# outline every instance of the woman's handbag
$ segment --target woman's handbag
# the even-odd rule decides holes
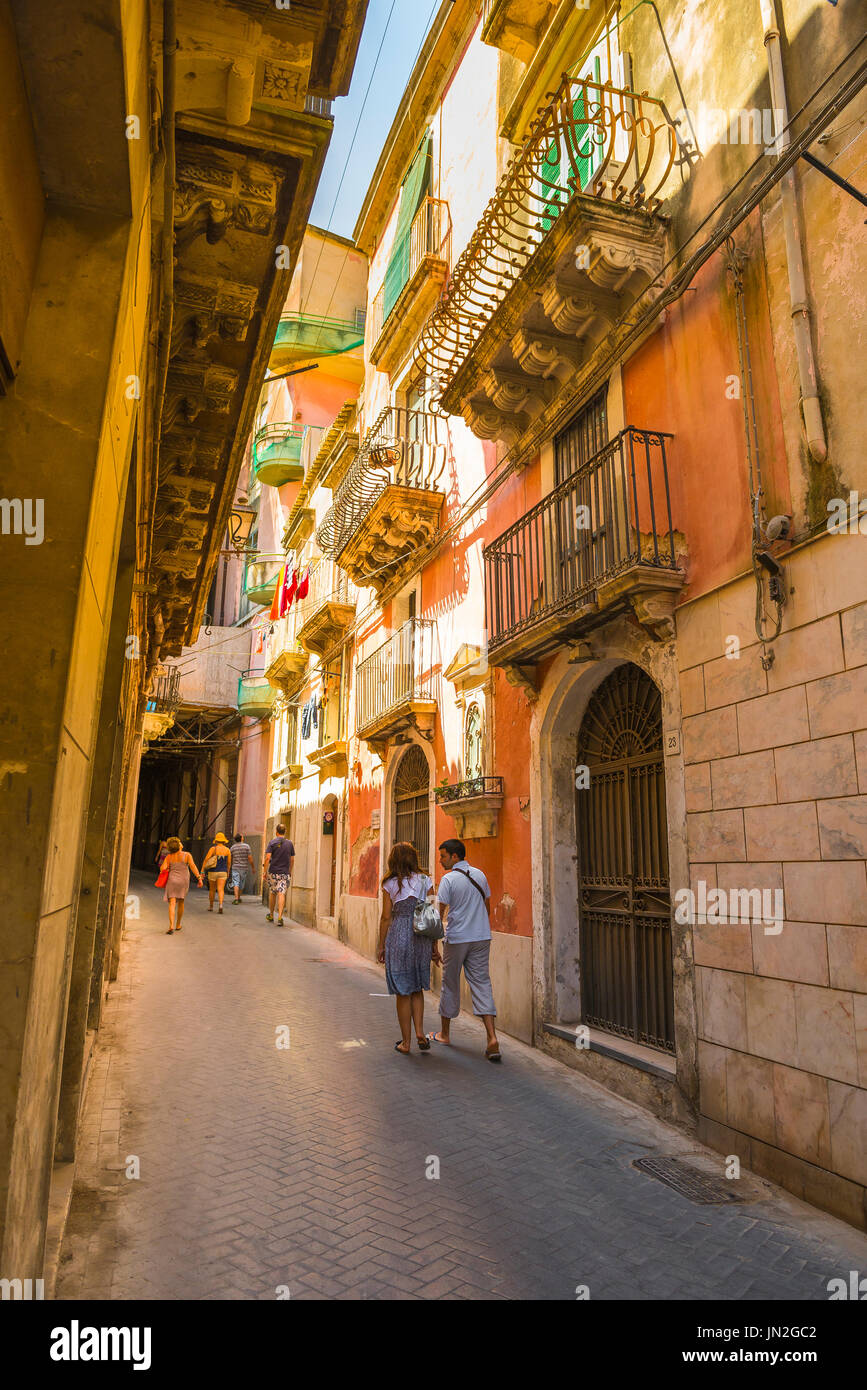
[[[157,880],[155,882],[155,887],[164,887],[167,881],[169,873],[169,866],[167,858],[166,858],[161,866]]]
[[[413,919],[413,930],[415,934],[437,942],[445,936],[440,916],[436,908],[423,897],[419,897],[414,910]]]

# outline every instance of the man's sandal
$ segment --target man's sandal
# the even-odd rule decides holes
[[[490,1045],[486,1047],[485,1054],[487,1059],[492,1062],[501,1062],[501,1054],[499,1048],[499,1044],[495,1044],[494,1047],[495,1050],[491,1050]]]

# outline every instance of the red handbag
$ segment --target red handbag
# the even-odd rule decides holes
[[[156,887],[164,887],[167,881],[169,873],[169,866],[167,857],[159,871],[158,879],[154,882]]]

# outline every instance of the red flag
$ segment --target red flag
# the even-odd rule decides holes
[[[288,611],[296,595],[297,585],[297,574],[293,568],[291,584],[289,580],[288,567],[287,567],[286,576],[283,593],[281,611],[281,616],[284,616]]]
[[[297,597],[299,601],[306,597],[309,589],[309,579],[310,567],[308,564],[304,577],[297,586]]]
[[[278,619],[281,615],[281,601],[287,566],[283,565],[280,570],[275,590],[270,609],[269,616],[272,621]]]

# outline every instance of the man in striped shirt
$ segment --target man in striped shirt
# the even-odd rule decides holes
[[[237,904],[242,902],[241,893],[247,872],[252,866],[252,851],[250,846],[243,838],[241,834],[236,833],[231,849],[230,882],[234,890],[234,900]]]

